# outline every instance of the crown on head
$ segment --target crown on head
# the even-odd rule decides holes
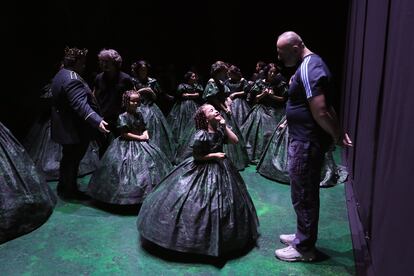
[[[75,47],[74,48],[70,48],[66,46],[65,51],[65,57],[70,57],[77,58],[82,56],[86,56],[88,52],[88,49],[84,48],[85,49],[79,49]]]

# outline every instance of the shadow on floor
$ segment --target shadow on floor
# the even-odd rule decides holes
[[[344,252],[341,252],[330,249],[324,248],[318,248],[316,254],[317,254],[317,258],[313,263],[317,264],[322,262],[329,261],[329,265],[334,266],[336,266],[344,268],[349,274],[350,275],[355,275],[355,269],[353,255],[353,251],[352,249],[348,251]],[[339,260],[344,260],[344,262],[338,261]]]
[[[142,204],[122,205],[110,204],[94,200],[90,200],[84,205],[88,205],[90,207],[98,209],[107,212],[123,216],[137,216],[140,210]]]
[[[148,253],[154,256],[167,261],[185,263],[194,263],[207,264],[212,265],[220,269],[224,267],[227,261],[234,259],[240,258],[246,255],[255,247],[256,247],[256,243],[253,242],[247,246],[243,249],[218,257],[197,254],[187,253],[180,252],[171,250],[161,247],[156,244],[145,239],[141,238],[141,245],[144,250]]]

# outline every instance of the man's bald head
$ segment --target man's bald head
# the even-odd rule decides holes
[[[291,67],[296,65],[296,63],[301,59],[302,53],[305,48],[305,46],[300,36],[292,31],[282,33],[277,40],[277,45],[278,57],[287,67]]]
[[[295,46],[303,47],[304,45],[304,44],[300,36],[296,33],[292,31],[288,31],[281,34],[278,38],[278,42],[285,43],[291,46],[297,45]]]

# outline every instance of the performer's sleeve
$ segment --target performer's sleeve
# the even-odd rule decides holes
[[[118,130],[122,133],[128,132],[129,128],[128,124],[127,119],[123,114],[118,115],[117,124],[116,126]]]
[[[186,91],[185,86],[184,84],[180,84],[177,89],[176,95],[181,98],[182,97],[182,93],[183,95]]]
[[[195,134],[194,139],[192,145],[193,152],[193,156],[203,156],[207,154],[208,152],[208,148],[209,144],[208,143],[208,139],[206,131],[200,130],[198,130]]]
[[[218,93],[218,88],[214,81],[209,81],[206,86],[204,90],[202,98],[205,100],[207,100]]]

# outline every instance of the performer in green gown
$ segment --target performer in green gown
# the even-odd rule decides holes
[[[241,176],[230,160],[223,151],[223,143],[237,143],[237,137],[226,124],[222,116],[212,105],[207,104],[200,107],[195,115],[197,131],[193,143],[193,157],[186,159],[165,178],[145,200],[140,210],[137,223],[138,229],[143,239],[148,240],[160,246],[171,250],[219,257],[231,252],[243,249],[255,242],[258,236],[258,220],[255,208]]]

